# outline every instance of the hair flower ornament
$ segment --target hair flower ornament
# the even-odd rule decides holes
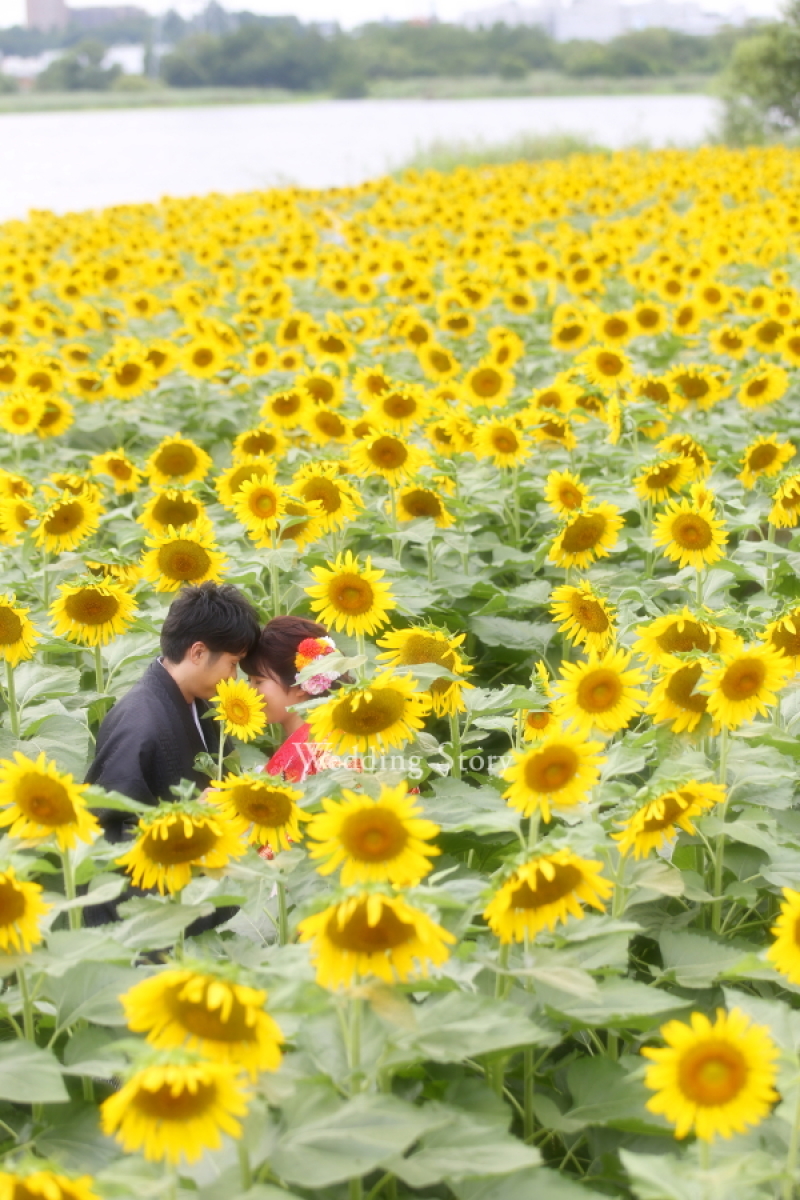
[[[322,660],[329,655],[339,653],[331,637],[305,638],[298,646],[295,661],[297,672],[296,684],[311,696],[319,696],[329,689],[333,682],[342,676],[343,671],[330,669],[326,671],[322,669],[308,677],[301,679],[301,674],[312,664]]]

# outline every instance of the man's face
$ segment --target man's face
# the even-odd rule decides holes
[[[195,654],[195,647],[190,651],[192,666],[191,686],[195,696],[208,701],[213,698],[218,684],[224,680],[236,679],[238,666],[243,655],[224,652],[214,653],[202,645],[202,650]]]

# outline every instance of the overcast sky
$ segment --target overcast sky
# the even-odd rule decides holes
[[[431,16],[434,12],[441,19],[453,19],[472,9],[491,7],[495,0],[223,0],[223,6],[235,11],[241,9],[268,14],[292,13],[303,20],[336,20],[348,27],[385,16],[399,19]],[[718,12],[733,11],[743,8],[756,15],[772,15],[781,10],[783,0],[701,0],[702,7]],[[207,0],[127,0],[153,12],[163,12],[173,7],[188,16],[204,7]],[[0,28],[24,22],[25,0],[0,0]],[[114,0],[67,0],[71,7],[90,7],[95,4]],[[532,6],[536,0],[525,0]]]

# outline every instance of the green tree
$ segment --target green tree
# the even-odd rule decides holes
[[[800,0],[790,0],[783,21],[767,27],[757,35],[741,41],[736,47],[723,81],[722,92],[725,103],[722,135],[727,141],[739,144],[763,141],[797,132],[800,127]]]
[[[91,39],[86,39],[52,63],[36,79],[36,90],[51,91],[108,90],[121,73],[121,68],[117,65],[103,69],[102,62],[107,49],[101,42]]]

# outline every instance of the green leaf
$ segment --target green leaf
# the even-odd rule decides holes
[[[456,1181],[477,1176],[510,1174],[540,1164],[540,1154],[498,1126],[494,1120],[482,1119],[479,1114],[462,1112],[448,1105],[429,1103],[425,1110],[430,1116],[441,1115],[442,1127],[423,1135],[418,1148],[406,1158],[392,1160],[387,1167],[410,1187],[416,1189],[427,1188],[444,1181]]]
[[[483,1180],[467,1180],[454,1182],[449,1186],[458,1200],[606,1200],[608,1193],[600,1193],[552,1170],[542,1167],[525,1169],[506,1178],[493,1177]]]
[[[677,1013],[689,1007],[688,1001],[648,985],[627,979],[612,979],[599,982],[596,995],[591,997],[575,997],[557,991],[542,981],[535,982],[535,991],[546,1010],[566,1020],[576,1030],[582,1026],[624,1028],[648,1030],[662,1023],[667,1013]]]
[[[167,949],[174,945],[182,931],[198,918],[210,915],[214,910],[214,905],[207,901],[200,904],[176,904],[148,897],[144,897],[124,902],[119,913],[124,917],[130,914],[122,923],[114,926],[114,937],[122,945],[130,949],[139,951]]]
[[[392,1035],[393,1048],[386,1060],[392,1064],[428,1059],[438,1063],[459,1062],[466,1058],[524,1046],[556,1044],[558,1039],[554,1033],[526,1016],[519,1006],[477,994],[451,992],[441,997],[432,997],[411,1009],[414,1027]]]
[[[661,1117],[648,1112],[645,1106],[652,1093],[641,1080],[631,1077],[631,1073],[641,1069],[641,1060],[631,1056],[615,1061],[600,1056],[592,1058],[579,1058],[568,1067],[567,1084],[573,1099],[573,1106],[564,1116],[575,1127],[604,1126],[635,1133],[651,1133],[655,1130],[663,1130],[672,1135],[673,1127]]]
[[[95,1105],[80,1104],[72,1100],[68,1108],[45,1110],[46,1126],[36,1139],[36,1148],[41,1155],[51,1158],[64,1170],[77,1174],[94,1173],[109,1165],[119,1156],[119,1148],[113,1139],[104,1137],[100,1129],[99,1110]],[[127,1195],[142,1196],[138,1189]]]
[[[0,1044],[0,1099],[23,1104],[43,1104],[68,1102],[69,1097],[64,1084],[60,1064],[51,1050],[41,1048],[23,1040]]]
[[[91,963],[72,968],[61,977],[57,984],[50,982],[46,993],[56,1006],[56,1018],[60,1028],[65,1028],[75,1024],[79,1020],[90,1021],[101,1026],[125,1026],[125,1020],[119,996],[142,979],[142,971],[103,963]]]
[[[521,816],[504,802],[498,792],[489,787],[474,788],[462,781],[446,778],[432,783],[432,795],[425,797],[426,816],[436,821],[445,832],[458,832],[468,830],[481,834],[502,833],[517,833]]]
[[[469,627],[485,645],[492,647],[501,647],[513,651],[536,652],[543,654],[556,631],[552,624],[538,624],[504,617],[486,616],[475,616],[468,621]]]
[[[717,939],[710,935],[688,930],[674,931],[664,929],[659,939],[665,975],[682,987],[705,988],[728,973],[748,952],[747,948]]]
[[[295,1098],[294,1113],[299,1120],[292,1121],[292,1110],[288,1112],[289,1126],[278,1141],[270,1160],[270,1168],[279,1178],[309,1189],[325,1188],[377,1169],[402,1152],[443,1119],[390,1096],[361,1094],[339,1106],[319,1090],[304,1104],[302,1089]]]

